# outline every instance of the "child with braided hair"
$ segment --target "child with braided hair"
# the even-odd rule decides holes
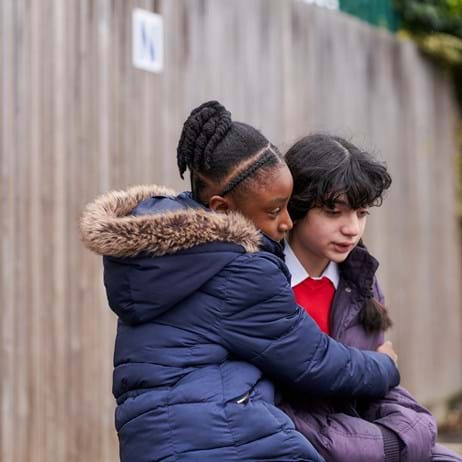
[[[113,393],[117,401],[116,422],[122,462],[215,461],[324,461],[310,442],[297,431],[288,416],[275,405],[273,380],[306,395],[341,396],[379,398],[400,381],[390,345],[380,347],[381,352],[365,352],[343,346],[321,332],[315,322],[295,303],[280,241],[293,226],[286,207],[292,192],[292,177],[278,150],[257,130],[246,124],[233,121],[229,112],[219,102],[207,102],[194,110],[185,122],[178,147],[178,164],[181,177],[189,168],[192,191],[178,194],[159,186],[139,186],[125,191],[106,194],[87,206],[81,221],[82,239],[89,248],[103,256],[105,286],[110,307],[119,317],[114,359]]]

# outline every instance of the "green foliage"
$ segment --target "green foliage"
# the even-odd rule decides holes
[[[462,0],[447,0],[448,9],[449,11],[452,15],[462,17]]]
[[[462,0],[395,0],[395,5],[402,19],[402,27],[416,42],[422,51],[446,68],[451,70],[455,84],[456,94],[462,114]],[[459,154],[457,167],[459,178],[458,186],[459,214],[462,223],[462,120],[459,129]]]
[[[462,63],[462,0],[395,0],[395,6],[402,19],[402,27],[417,43],[423,52],[453,71],[455,85],[461,109],[462,107]]]
[[[401,15],[403,28],[410,33],[417,42],[423,51],[442,63],[451,67],[457,67],[462,66],[462,0],[396,0],[396,7]]]
[[[432,56],[443,64],[452,67],[456,67],[462,65],[462,39],[455,36],[443,33],[435,33],[433,34],[425,35],[416,38],[421,48],[428,54]]]
[[[462,39],[462,0],[396,0],[396,7],[402,18],[404,27],[411,32],[419,34],[438,33],[450,34]]]

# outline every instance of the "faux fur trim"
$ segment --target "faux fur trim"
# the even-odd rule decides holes
[[[237,213],[224,214],[193,208],[150,215],[134,216],[129,214],[143,200],[156,195],[175,196],[175,192],[167,188],[151,185],[134,186],[126,191],[114,191],[104,194],[86,206],[81,218],[80,224],[81,240],[91,250],[102,255],[121,257],[135,256],[143,251],[157,256],[173,253],[205,243],[216,242],[230,242],[242,245],[247,252],[258,252],[260,241],[260,234],[255,226],[243,216]]]

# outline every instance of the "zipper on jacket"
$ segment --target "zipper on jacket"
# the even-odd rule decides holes
[[[246,404],[249,402],[250,398],[250,392],[246,392],[243,396],[239,398],[234,401],[237,404]]]

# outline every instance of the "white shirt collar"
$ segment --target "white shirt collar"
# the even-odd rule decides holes
[[[291,283],[291,287],[294,287],[306,279],[310,276],[296,256],[287,241],[285,241],[285,246],[284,250],[285,256],[285,262],[292,276]],[[314,277],[311,279],[320,279],[324,277],[328,278],[337,290],[340,278],[338,264],[332,261],[330,261],[328,265],[320,277]]]

